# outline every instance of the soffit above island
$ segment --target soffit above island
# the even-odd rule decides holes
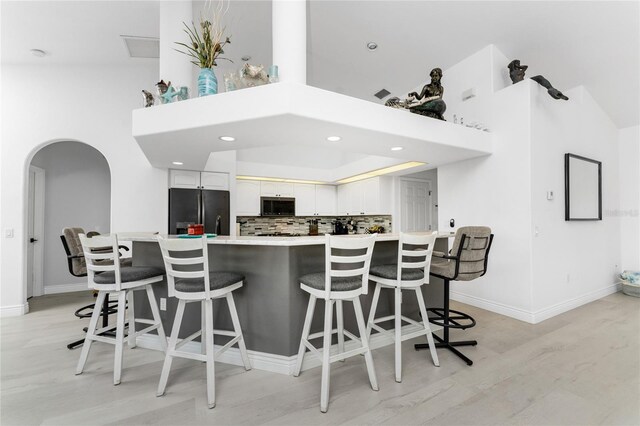
[[[133,110],[133,136],[152,165],[159,168],[170,168],[179,157],[184,169],[203,170],[211,152],[272,147],[295,146],[308,148],[308,155],[313,155],[314,147],[358,154],[386,157],[403,161],[419,161],[435,166],[491,154],[492,146],[490,133],[426,117],[298,83],[282,82],[147,108]],[[232,142],[220,140],[221,136],[231,136],[236,139]],[[327,141],[328,136],[341,136],[338,142]],[[401,151],[391,151],[391,147],[403,146]]]

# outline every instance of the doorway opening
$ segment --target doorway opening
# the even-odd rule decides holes
[[[111,197],[111,178],[110,169],[106,159],[99,151],[87,144],[74,141],[60,141],[45,146],[35,153],[29,165],[28,181],[27,226],[27,298],[53,294],[87,290],[87,279],[70,275],[67,256],[60,237],[64,228],[81,228],[88,232],[108,233],[110,229]]]

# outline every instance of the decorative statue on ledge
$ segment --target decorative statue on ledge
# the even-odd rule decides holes
[[[413,92],[408,94],[410,100],[414,100],[420,101],[415,105],[410,105],[409,110],[414,113],[442,120],[444,120],[443,114],[446,109],[446,104],[443,100],[444,89],[441,84],[442,72],[441,68],[434,68],[430,73],[431,83],[424,86],[420,94]]]
[[[515,59],[509,63],[508,68],[510,73],[510,77],[513,84],[520,82],[524,79],[525,73],[528,67],[527,65],[521,65],[519,60]],[[530,78],[535,81],[542,86],[546,88],[550,96],[556,99],[561,99],[566,100],[570,99],[561,92],[553,87],[551,83],[547,79],[541,75],[535,76]]]
[[[411,112],[440,120],[444,120],[443,114],[446,109],[446,104],[443,99],[444,89],[441,84],[442,72],[441,68],[435,68],[430,72],[431,82],[424,86],[420,94],[416,92],[412,92],[408,94],[408,99],[402,100],[396,97],[391,98],[384,104],[396,108],[402,108],[407,109]]]
[[[144,107],[147,108],[153,106],[155,102],[154,95],[151,93],[143,89],[142,91],[143,95],[144,103]]]

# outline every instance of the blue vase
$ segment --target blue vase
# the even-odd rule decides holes
[[[198,81],[198,92],[200,97],[205,96],[217,94],[218,90],[218,84],[216,76],[212,69],[208,68],[202,68],[199,74]]]

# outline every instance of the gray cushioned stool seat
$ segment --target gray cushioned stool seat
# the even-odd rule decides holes
[[[239,273],[231,272],[209,272],[210,290],[217,290],[234,284],[243,281],[245,277]],[[175,290],[182,292],[204,292],[204,278],[175,278]]]
[[[397,279],[397,264],[387,264],[383,265],[372,266],[370,269],[370,276],[372,275],[383,278],[393,280]],[[402,281],[412,281],[419,280],[424,278],[424,274],[422,270],[418,269],[408,269],[404,268],[402,271]]]
[[[356,276],[354,277],[332,277],[331,291],[351,291],[362,287],[362,280],[361,276]],[[309,274],[300,277],[300,282],[308,286],[318,290],[325,290],[325,272]]]
[[[163,269],[155,267],[141,266],[133,266],[129,267],[120,267],[121,283],[138,281],[158,276],[162,276],[165,273]],[[108,271],[95,275],[94,281],[99,284],[115,284],[115,271]]]

